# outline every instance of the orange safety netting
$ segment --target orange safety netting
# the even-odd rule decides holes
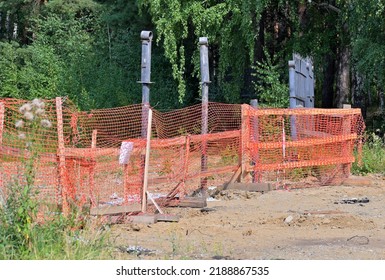
[[[271,182],[278,188],[287,185],[295,187],[314,185],[336,184],[349,175],[351,164],[354,160],[353,149],[360,146],[364,128],[364,123],[359,109],[255,109],[247,105],[208,103],[208,134],[201,135],[202,115],[202,106],[198,105],[168,112],[153,111],[148,172],[145,177],[146,140],[143,136],[142,117],[144,110],[141,105],[132,105],[118,108],[94,110],[90,112],[79,112],[69,100],[58,98],[54,100],[41,100],[29,101],[10,99],[0,99],[0,188],[5,197],[10,185],[25,183],[26,165],[32,161],[34,169],[34,185],[41,200],[63,207],[66,212],[71,204],[101,207],[108,205],[138,205],[142,204],[144,177],[148,178],[148,195],[153,199],[176,198],[180,200],[197,192],[200,187],[207,188],[228,182],[236,173],[243,182]],[[27,112],[34,114],[33,119]]]

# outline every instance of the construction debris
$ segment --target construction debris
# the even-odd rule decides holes
[[[362,198],[355,198],[343,199],[340,201],[335,202],[334,204],[356,204],[369,203],[370,200],[366,197]]]

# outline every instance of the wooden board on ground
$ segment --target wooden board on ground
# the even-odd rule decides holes
[[[205,198],[199,197],[186,197],[180,201],[177,205],[177,206],[182,207],[201,208],[205,207],[207,206],[207,202]]]
[[[156,217],[158,222],[179,222],[180,217],[178,215],[166,214],[157,214]]]
[[[111,206],[104,206],[93,208],[91,208],[90,213],[92,215],[114,215],[126,213],[139,212],[141,211],[141,204],[137,203],[135,204],[120,206],[115,206],[117,205]]]
[[[226,190],[231,190],[229,189],[236,190],[241,190],[253,192],[264,192],[271,191],[272,189],[272,187],[270,183],[242,183],[232,182],[234,183],[229,183],[224,185],[223,189]]]
[[[367,177],[351,176],[350,177],[345,179],[342,184],[346,186],[371,186],[373,182],[374,181]]]
[[[158,215],[146,214],[142,214],[138,215],[134,215],[127,217],[127,221],[130,222],[140,224],[153,224],[157,222],[158,221],[157,216]]]

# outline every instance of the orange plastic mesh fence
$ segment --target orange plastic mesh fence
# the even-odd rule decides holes
[[[360,147],[365,126],[359,109],[274,109],[256,110],[245,106],[245,116],[250,132],[246,131],[250,137],[246,143],[247,159],[247,169],[252,172],[254,181],[275,181],[280,185],[303,186],[315,184],[323,185],[339,183],[350,174],[351,165],[354,161],[353,150],[355,146]]]
[[[201,135],[201,104],[168,112],[153,111],[148,176],[148,190],[151,198],[174,197],[181,199],[196,192],[202,185],[209,188],[229,181],[237,170],[244,182],[272,182],[277,187],[288,185],[295,187],[338,183],[349,174],[351,164],[354,160],[353,149],[360,144],[365,126],[359,109],[254,109],[247,105],[236,105],[209,103],[208,112],[208,134]],[[58,98],[54,100],[36,100],[32,102],[12,99],[0,99],[0,187],[5,196],[12,184],[25,182],[26,163],[32,159],[34,163],[34,185],[42,200],[62,206],[65,211],[73,201],[78,205],[91,204],[91,208],[107,205],[140,205],[142,201],[146,143],[146,139],[142,138],[142,105],[132,105],[118,108],[94,110],[90,112],[79,112],[70,101]],[[207,155],[207,166],[202,169],[202,154]],[[26,111],[35,114],[32,119]]]

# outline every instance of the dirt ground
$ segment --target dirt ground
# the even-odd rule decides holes
[[[219,192],[215,197],[216,201],[208,201],[208,209],[184,208],[164,208],[167,213],[180,215],[180,222],[160,222],[148,225],[142,224],[119,224],[111,226],[111,240],[115,247],[114,258],[121,259],[231,259],[239,260],[252,259],[274,260],[279,259],[305,260],[372,259],[385,259],[385,176],[373,175],[366,178],[369,183],[355,185],[331,186],[286,190],[276,190],[264,193],[256,193],[230,190]]]

